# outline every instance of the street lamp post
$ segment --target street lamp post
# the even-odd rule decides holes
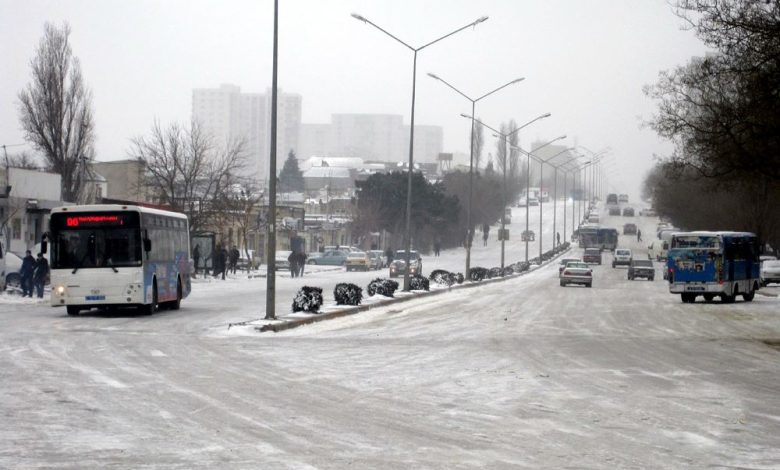
[[[541,190],[543,183],[543,167],[546,160],[537,157],[535,158],[540,164],[540,187],[539,209],[540,213],[539,224],[539,261],[542,262],[543,245],[542,247],[543,233],[543,204],[541,196]],[[536,151],[551,144],[556,141],[564,139],[568,136],[563,135],[532,150]],[[560,152],[547,160],[551,160],[564,152]],[[570,150],[568,149],[563,151]]]
[[[414,167],[414,131],[417,57],[418,52],[442,40],[470,27],[475,27],[489,18],[484,16],[470,23],[432,41],[417,48],[411,46],[379,26],[362,16],[354,13],[350,15],[356,19],[374,27],[401,44],[413,52],[413,69],[412,92],[410,126],[409,158],[408,167],[406,212],[406,222],[404,239],[405,257],[404,291],[410,291],[410,283],[409,270],[411,254],[411,212],[412,190],[412,179]]]
[[[473,194],[473,171],[474,149],[475,127],[475,107],[477,102],[489,96],[510,85],[523,81],[524,77],[513,80],[477,98],[471,98],[443,79],[432,73],[428,73],[429,76],[441,82],[471,102],[472,106],[471,119],[470,152],[468,190],[467,217],[466,223],[467,227],[466,240],[466,254],[465,273],[466,279],[470,279],[470,256],[472,241],[471,233],[472,227],[471,217]]]
[[[558,169],[563,165],[579,158],[577,155],[571,157],[563,163],[555,165],[550,162],[559,156],[574,149],[574,147],[569,147],[544,161],[554,169],[554,186],[553,209],[553,249],[556,245],[557,241],[556,235],[557,237],[557,193]],[[565,214],[566,202],[564,202],[564,220],[565,218]]]
[[[505,134],[486,124],[476,119],[472,116],[461,114],[462,117],[474,119],[478,123],[494,132],[499,136],[504,139],[505,145],[508,145],[508,139],[520,130],[537,121],[551,116],[551,113],[545,113],[529,121],[510,132]],[[501,247],[501,268],[503,271],[504,265],[505,243],[505,220],[506,198],[506,159],[508,155],[508,151],[505,152],[504,171],[503,198],[504,206],[501,219],[502,223],[501,232],[502,232]],[[526,230],[528,230],[528,206],[526,197]],[[566,138],[563,136],[544,144],[541,148],[550,144],[562,138]],[[526,261],[528,253],[528,245],[526,240]],[[524,152],[520,147],[510,146],[523,152]]]

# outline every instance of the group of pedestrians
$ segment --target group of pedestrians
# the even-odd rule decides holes
[[[38,298],[43,298],[44,287],[49,271],[49,266],[48,261],[41,252],[37,254],[37,259],[33,257],[30,250],[27,250],[20,269],[21,286],[24,298],[26,296],[33,297],[33,287]]]
[[[235,245],[229,250],[220,244],[218,244],[215,249],[212,259],[213,265],[213,277],[222,277],[220,278],[225,281],[226,273],[236,274],[238,261],[240,257],[240,253]]]

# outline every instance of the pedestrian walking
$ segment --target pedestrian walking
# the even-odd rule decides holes
[[[302,277],[304,273],[304,269],[306,262],[307,257],[306,253],[302,252],[301,252],[297,254],[298,270],[298,277]]]
[[[393,254],[393,250],[389,247],[388,247],[385,252],[387,263],[389,265],[392,263],[394,258]]]
[[[200,244],[196,244],[193,250],[192,257],[193,257],[194,265],[194,272],[197,276],[199,263],[201,257],[200,248]]]
[[[229,256],[228,251],[226,247],[223,247],[221,252],[220,255],[221,267],[222,277],[221,275],[222,280],[225,280],[226,276],[228,257]]]
[[[212,257],[213,261],[213,275],[216,279],[221,273],[223,281],[225,279],[226,261],[225,251],[221,244],[218,244],[216,247]]]
[[[233,275],[235,274],[239,258],[240,258],[240,253],[235,244],[231,249],[229,255],[230,269]]]
[[[35,268],[36,261],[32,256],[30,250],[27,250],[25,256],[22,261],[22,264],[20,268],[20,279],[23,297],[28,296],[32,297],[33,287],[33,275]]]
[[[437,236],[434,240],[434,253],[435,257],[439,257],[440,255],[441,242],[439,237]]]
[[[49,271],[48,259],[44,258],[42,253],[38,253],[33,275],[33,279],[36,292],[38,298],[43,298],[44,288]]]
[[[560,232],[556,232],[557,244],[558,245],[562,244],[561,243],[560,238]]]
[[[637,230],[637,241],[642,241],[641,234],[641,230]]]
[[[482,231],[483,229],[483,246],[487,246],[487,240],[488,242],[490,228],[489,224],[483,224]]]
[[[292,279],[293,278],[297,277],[298,269],[298,257],[296,253],[292,251],[288,257],[289,266]]]

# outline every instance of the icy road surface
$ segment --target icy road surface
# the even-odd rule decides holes
[[[98,314],[69,318],[64,311],[33,302],[0,303],[0,468],[312,469],[633,468],[779,468],[780,459],[780,300],[758,295],[753,303],[687,305],[669,293],[658,268],[656,282],[627,281],[625,269],[612,269],[605,254],[605,264],[594,268],[594,288],[558,287],[557,266],[548,266],[524,277],[386,307],[277,334],[236,334],[226,323],[253,316],[258,282],[240,281],[204,285],[176,312],[161,312],[150,317]],[[655,221],[643,220],[644,244],[627,238],[623,244],[638,250],[652,237]],[[345,279],[344,272],[320,273],[316,277]],[[606,219],[617,226],[629,218]]]

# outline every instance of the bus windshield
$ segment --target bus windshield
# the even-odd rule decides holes
[[[720,242],[720,237],[715,236],[678,235],[673,238],[673,248],[698,248],[719,250],[721,245]]]
[[[136,267],[142,265],[142,243],[140,234],[138,213],[125,212],[117,214],[104,213],[90,214],[81,213],[67,214],[60,213],[52,215],[50,226],[52,234],[51,240],[52,246],[51,269],[71,269],[113,267]]]

